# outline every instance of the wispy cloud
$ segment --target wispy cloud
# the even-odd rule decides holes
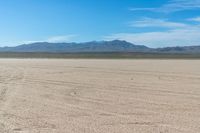
[[[200,45],[200,38],[199,40],[200,32],[200,27],[196,26],[197,27],[190,27],[182,29],[175,29],[167,31],[160,32],[156,32],[138,33],[124,33],[114,34],[104,37],[105,39],[110,40],[116,39],[125,40],[131,42],[135,44],[144,45],[151,47],[159,47],[174,46],[199,45]]]
[[[162,12],[167,13],[181,11],[185,10],[189,10],[200,9],[200,0],[169,0],[168,2],[160,7],[156,8],[132,8],[129,10],[134,11],[147,11]]]
[[[196,17],[194,18],[187,19],[190,21],[200,22],[200,17]]]
[[[133,27],[157,27],[172,28],[182,28],[187,26],[187,25],[183,23],[173,22],[167,20],[157,19],[149,18],[146,18],[139,20],[131,22],[130,21],[130,26]]]
[[[155,8],[131,8],[128,10],[133,11],[155,11],[157,9]]]
[[[77,35],[76,35],[72,34],[74,35],[69,35],[55,36],[51,37],[46,40],[48,42],[67,42],[74,38],[75,37],[77,37]]]
[[[79,35],[73,34],[69,34],[71,35],[65,35],[57,36],[53,36],[43,40],[39,40],[29,41],[23,41],[22,43],[28,44],[28,43],[43,42],[57,43],[62,42],[68,42],[72,40],[73,39]]]
[[[138,20],[135,20],[129,23],[129,27],[130,26],[134,28],[136,27],[142,29],[141,32],[125,33],[117,33],[106,36],[104,39],[109,40],[117,39],[124,40],[140,45],[145,45],[151,47],[157,47],[178,46],[183,46],[200,45],[200,25],[199,23],[195,23],[185,22],[187,21],[200,22],[200,16],[195,18],[185,19],[181,21],[183,22],[179,22],[171,21],[168,19],[143,18]],[[129,10],[134,11],[149,11],[163,13],[170,13],[179,11],[194,10],[200,10],[200,0],[168,0],[167,2],[159,7],[145,8],[144,7],[140,8],[132,8]],[[151,31],[146,32],[146,29],[144,32],[143,28],[151,27]],[[160,28],[166,28],[161,30],[160,29]]]

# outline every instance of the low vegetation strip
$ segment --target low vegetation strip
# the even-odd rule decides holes
[[[130,59],[168,59],[200,59],[200,54],[188,54],[162,53],[145,53],[127,52],[102,52],[90,53],[92,52],[86,53],[87,52],[81,53],[56,53],[38,52],[0,52],[0,58],[73,58],[77,59],[81,58],[92,59]]]

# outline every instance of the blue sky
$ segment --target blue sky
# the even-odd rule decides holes
[[[140,45],[145,45],[151,47],[179,46],[188,45],[200,45],[200,0],[0,0],[0,46],[15,46],[24,43],[28,43],[40,41],[55,42],[83,42],[97,40],[110,40],[119,39],[128,41]]]

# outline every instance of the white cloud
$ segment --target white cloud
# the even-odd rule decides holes
[[[26,41],[20,42],[24,44],[25,43],[26,44],[38,42],[46,42],[55,43],[64,42],[68,42],[72,40],[74,38],[78,36],[74,34],[71,34],[69,35],[55,36],[47,38],[48,39],[40,40],[30,41]]]
[[[144,18],[144,19],[131,22],[130,25],[132,27],[159,27],[174,28],[182,28],[187,26],[187,25],[182,23],[172,22],[165,20],[160,19]]]
[[[132,8],[129,10],[134,11],[149,11],[162,12],[167,13],[181,11],[185,10],[189,10],[200,9],[200,0],[169,0],[168,2],[160,7],[156,8]]]
[[[155,8],[131,8],[128,10],[133,11],[145,11],[143,10],[148,11],[155,11],[157,9]]]
[[[125,40],[131,42],[135,44],[141,45],[145,45],[151,47],[159,47],[178,46],[185,46],[196,45],[200,45],[200,38],[199,40],[200,32],[200,27],[187,27],[189,28],[179,29],[175,29],[167,31],[160,32],[156,32],[138,33],[124,33],[114,34],[109,36],[103,37],[107,40],[111,40],[116,39]]]
[[[71,40],[72,39],[78,35],[65,35],[63,36],[57,36],[51,37],[46,40],[48,42],[67,42]]]
[[[192,21],[200,22],[200,17],[194,17],[196,18],[191,18],[187,20]]]

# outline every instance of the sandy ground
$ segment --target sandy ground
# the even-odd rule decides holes
[[[200,132],[200,61],[196,60],[87,60],[31,59],[0,59],[0,132],[5,133],[85,133],[196,133]]]

